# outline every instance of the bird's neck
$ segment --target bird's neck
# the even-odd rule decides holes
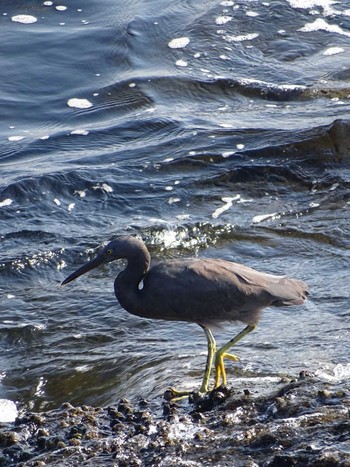
[[[142,312],[140,300],[141,298],[141,292],[139,287],[142,280],[147,273],[150,267],[150,256],[147,249],[142,256],[132,257],[127,258],[128,262],[127,267],[115,278],[114,287],[116,297],[123,308],[130,313],[138,315]]]

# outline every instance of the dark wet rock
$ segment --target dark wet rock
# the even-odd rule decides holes
[[[17,443],[19,441],[17,433],[13,431],[8,431],[10,432],[0,432],[0,447],[5,447],[10,446]]]
[[[231,391],[221,387],[203,396],[197,394],[177,402],[160,400],[131,402],[125,399],[121,400],[114,406],[104,408],[83,406],[75,407],[68,403],[55,410],[42,413],[22,413],[15,423],[3,425],[0,431],[0,444],[2,451],[0,458],[0,466],[39,467],[46,465],[55,466],[69,465],[139,466],[200,466],[275,467],[279,466],[334,467],[350,467],[350,403],[349,388],[344,384],[331,384],[320,381],[313,375],[303,372],[298,379],[270,383],[267,393],[259,394],[252,390]]]
[[[190,402],[192,402],[195,406],[195,412],[204,412],[213,410],[217,406],[221,404],[229,397],[231,393],[230,389],[226,387],[221,386],[203,395],[199,393],[195,393],[191,394],[190,398]]]

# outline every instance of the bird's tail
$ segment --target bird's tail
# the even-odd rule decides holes
[[[284,306],[299,305],[303,304],[309,294],[307,285],[303,281],[286,277],[281,279],[277,283],[273,284],[271,292],[274,298],[272,305],[277,307]]]

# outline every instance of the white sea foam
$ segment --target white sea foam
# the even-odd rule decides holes
[[[71,135],[83,135],[85,136],[89,134],[89,131],[84,129],[76,129],[71,131]]]
[[[219,216],[220,215],[231,207],[234,201],[238,200],[240,197],[240,195],[238,193],[236,196],[232,197],[223,197],[222,200],[225,204],[222,206],[218,208],[212,213],[212,217],[214,218],[218,218]]]
[[[20,141],[25,138],[23,137],[25,136],[15,135],[14,135],[7,138],[9,139],[7,140],[12,141]]]
[[[273,219],[278,214],[276,213],[270,213],[272,214],[268,214],[258,215],[253,217],[252,222],[256,224],[268,219]]]
[[[99,184],[92,187],[95,190],[101,190],[106,192],[109,193],[113,192],[113,188],[107,184],[105,183],[104,183],[101,185]]]
[[[86,195],[86,190],[75,190],[73,194],[77,194],[78,195],[82,198],[84,198]]]
[[[234,152],[236,151],[224,151],[221,155],[223,158],[227,158],[236,153]]]
[[[181,199],[176,197],[173,197],[169,198],[167,202],[169,203],[167,204],[172,204],[177,203],[181,201]]]
[[[2,201],[0,201],[0,207],[3,207],[8,206],[12,204],[13,200],[9,198],[6,199]]]
[[[258,13],[254,11],[248,11],[247,10],[246,15],[250,17],[255,17],[259,16],[259,13]]]
[[[303,27],[298,29],[298,31],[305,32],[312,32],[322,30],[327,32],[331,32],[350,37],[350,32],[343,30],[340,26],[333,24],[332,25],[328,23],[322,18],[318,18],[312,23],[308,23],[304,26]]]
[[[44,390],[43,389],[45,385],[46,381],[44,378],[44,377],[41,376],[37,385],[36,390],[34,394],[36,396],[42,396],[44,394]]]
[[[254,39],[258,37],[260,35],[257,33],[249,33],[251,34],[239,35],[235,36],[231,35],[227,35],[224,37],[227,42],[238,42],[249,41]]]
[[[179,37],[181,38],[176,38],[171,40],[168,44],[169,47],[173,49],[183,48],[185,47],[189,44],[190,40],[188,37]]]
[[[67,101],[67,105],[70,107],[75,108],[86,109],[92,107],[93,105],[89,100],[81,98],[72,98]]]
[[[320,370],[316,371],[317,376],[327,381],[333,382],[337,382],[346,380],[350,380],[350,363],[346,363],[348,364],[338,364],[333,368],[332,373],[334,374],[331,374],[323,370]]]
[[[18,413],[16,405],[13,401],[5,399],[0,399],[0,422],[2,423],[6,423],[13,422],[16,420]]]
[[[11,21],[20,23],[25,24],[31,24],[37,22],[37,18],[31,15],[19,14],[21,15],[16,15],[11,17]]]
[[[329,56],[339,54],[344,52],[344,49],[341,47],[331,47],[327,49],[323,52],[323,55]]]
[[[332,7],[333,4],[339,4],[340,2],[336,0],[288,0],[289,3],[292,8],[305,9],[322,8],[323,12],[326,16],[328,15],[332,15],[336,13],[338,13],[338,11],[333,8]]]
[[[219,16],[215,18],[215,23],[218,25],[226,24],[228,22],[232,21],[232,17],[230,16]]]
[[[90,366],[86,364],[82,364],[84,365],[79,365],[75,367],[75,369],[76,371],[81,373],[86,372],[90,370]]]

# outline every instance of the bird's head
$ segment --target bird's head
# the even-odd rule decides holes
[[[72,281],[95,268],[115,260],[125,258],[129,259],[141,249],[145,248],[143,242],[133,237],[120,237],[108,243],[92,260],[82,266],[65,279],[60,285],[64,285]]]

